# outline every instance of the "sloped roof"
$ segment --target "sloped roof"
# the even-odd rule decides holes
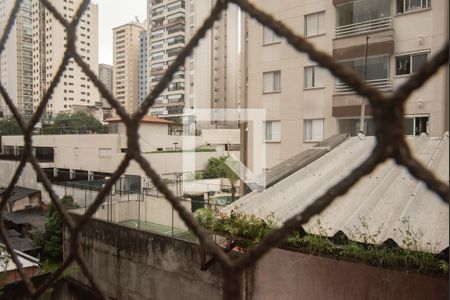
[[[392,239],[401,247],[405,247],[402,242],[408,226],[417,234],[418,250],[437,253],[449,247],[449,206],[404,169],[391,160],[376,168],[373,173],[363,178],[345,195],[338,198],[319,216],[320,227],[315,217],[302,228],[308,233],[318,233],[319,226],[330,238],[342,231],[350,239],[363,242],[363,237],[357,233],[370,232],[376,242],[380,244]],[[352,137],[318,159],[262,192],[252,192],[227,207],[224,211],[228,213],[231,209],[265,218],[272,213],[280,224],[302,210],[360,164],[370,155],[375,143],[374,137]],[[448,133],[441,137],[430,137],[424,136],[407,138],[413,154],[440,178],[445,182],[449,182],[449,141]],[[380,234],[375,234],[380,227]]]
[[[154,116],[147,115],[145,116],[144,116],[140,122],[142,123],[146,123],[165,124],[172,124],[175,122],[159,118]],[[119,117],[114,117],[107,120],[106,121],[106,122],[111,123],[119,122],[123,122],[121,118]]]
[[[14,202],[30,196],[41,193],[39,190],[16,186],[13,190],[9,198],[8,197],[8,202]],[[6,189],[7,188],[0,188],[0,197],[2,196]]]

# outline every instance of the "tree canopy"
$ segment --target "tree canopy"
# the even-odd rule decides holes
[[[51,203],[48,208],[47,220],[45,226],[45,231],[36,233],[33,239],[34,244],[42,247],[44,259],[48,260],[52,262],[61,262],[63,258],[63,227],[64,221],[60,214],[52,203]],[[72,196],[66,196],[60,199],[65,209],[69,210],[70,209],[78,208],[78,205],[74,203]]]
[[[0,120],[0,136],[11,135],[20,135],[23,133],[22,132],[17,122],[13,117],[8,117],[10,118],[5,118]]]
[[[43,129],[45,133],[49,134],[68,133],[107,133],[107,126],[105,126],[99,121],[94,117],[83,112],[78,112],[70,115],[68,114],[59,114],[56,116],[52,125]]]

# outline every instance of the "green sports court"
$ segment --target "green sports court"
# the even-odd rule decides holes
[[[195,241],[197,240],[195,236],[192,232],[185,230],[173,227],[145,221],[134,219],[120,222],[119,224],[129,227],[138,229],[151,232],[162,235],[190,241]]]

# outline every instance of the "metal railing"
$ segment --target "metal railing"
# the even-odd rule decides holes
[[[368,21],[361,22],[340,26],[336,26],[335,33],[336,37],[340,37],[357,34],[362,34],[371,32],[375,31],[391,29],[392,27],[392,17],[386,17],[384,18],[375,19]]]
[[[421,181],[433,192],[437,194],[444,203],[448,205],[450,193],[448,183],[441,181],[412,155],[404,135],[404,106],[410,95],[428,81],[450,59],[448,42],[443,49],[436,51],[434,56],[392,94],[386,94],[366,84],[351,70],[341,65],[328,54],[319,50],[307,39],[297,34],[285,24],[247,0],[218,0],[209,15],[164,74],[162,78],[133,115],[129,115],[98,78],[77,52],[76,44],[77,26],[83,13],[87,10],[90,0],[83,0],[70,23],[53,5],[50,0],[39,0],[49,13],[63,26],[67,34],[67,46],[62,62],[29,122],[25,122],[3,84],[0,81],[0,93],[17,121],[23,133],[25,144],[24,153],[0,202],[0,211],[4,211],[5,206],[27,163],[32,166],[42,183],[57,211],[61,214],[67,231],[70,235],[65,258],[59,267],[40,285],[34,286],[15,253],[3,223],[3,214],[0,215],[0,234],[10,255],[23,279],[30,298],[37,299],[52,286],[71,264],[76,263],[100,299],[108,299],[99,282],[99,278],[93,275],[91,266],[87,264],[80,246],[82,242],[81,233],[88,225],[91,218],[104,202],[111,189],[124,173],[132,161],[138,164],[188,227],[198,239],[208,255],[214,256],[221,268],[224,287],[223,295],[225,299],[238,299],[242,297],[242,275],[245,270],[254,266],[265,254],[278,245],[291,233],[299,228],[330,205],[335,199],[344,194],[362,178],[370,173],[379,165],[389,159],[406,168],[412,176]],[[311,61],[326,69],[339,80],[352,87],[354,91],[365,97],[372,107],[375,129],[376,145],[369,157],[359,166],[311,203],[306,208],[289,219],[279,228],[264,236],[259,244],[237,258],[231,258],[224,250],[211,239],[210,234],[197,223],[191,212],[187,210],[150,164],[142,155],[140,149],[138,131],[142,118],[146,115],[158,96],[166,89],[174,75],[208,32],[230,4],[235,4],[250,17],[269,28],[297,51],[306,53]],[[79,66],[121,118],[127,129],[128,145],[125,155],[115,171],[99,192],[93,202],[76,222],[70,217],[55,193],[51,183],[33,154],[32,134],[48,103],[66,67],[71,59]],[[0,52],[4,50],[8,36],[14,25],[21,1],[15,1],[0,41]]]
[[[379,79],[369,80],[365,81],[366,84],[373,87],[383,91],[387,91],[392,89],[392,80],[389,78],[385,78],[383,79]],[[350,93],[355,92],[349,85],[339,81],[335,81],[335,94],[337,94]]]

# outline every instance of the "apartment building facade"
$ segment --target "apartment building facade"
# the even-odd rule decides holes
[[[342,64],[354,70],[362,79],[386,93],[391,93],[411,76],[425,62],[445,45],[448,35],[448,16],[448,2],[442,1],[382,0],[378,1],[364,0],[355,1],[341,0],[312,2],[292,0],[275,1],[261,0],[256,4],[271,13],[297,33],[303,36],[317,48],[332,56]],[[268,168],[306,149],[312,145],[336,133],[349,133],[355,136],[360,130],[360,118],[363,99],[346,85],[338,81],[327,71],[322,69],[305,54],[297,52],[271,31],[253,20],[248,20],[248,71],[247,108],[266,108],[267,116],[264,132]],[[442,69],[419,90],[413,93],[406,104],[405,133],[409,135],[417,135],[424,132],[433,136],[441,135],[448,127],[448,67]],[[370,105],[366,105],[363,132],[369,135],[375,134]],[[251,167],[252,138],[248,138],[248,163]],[[248,135],[253,136],[252,128],[248,127]]]
[[[99,64],[98,67],[98,76],[100,80],[105,86],[110,93],[112,93],[113,89],[112,90],[113,84],[113,66],[106,64]],[[100,96],[101,97],[101,101],[104,108],[109,108],[111,107],[109,103],[104,98]]]
[[[113,93],[115,97],[128,113],[132,113],[136,111],[138,107],[139,93],[139,72],[140,50],[140,42],[141,32],[145,30],[145,24],[138,22],[132,22],[113,28]]]
[[[238,61],[238,43],[240,36],[238,19],[240,15],[238,8],[232,7],[227,11],[223,13],[222,17],[205,36],[176,74],[166,91],[157,99],[155,104],[150,111],[151,114],[166,118],[174,118],[182,116],[185,109],[237,108],[239,102]],[[149,92],[154,88],[168,67],[195,33],[209,14],[215,2],[214,0],[180,0],[176,1],[168,0],[148,0],[148,38],[149,60],[148,65],[150,80]]]
[[[0,79],[3,86],[24,118],[30,119],[33,111],[32,78],[33,65],[32,64],[32,21],[31,0],[26,0],[22,2],[13,27],[10,32],[6,45],[0,56]],[[2,33],[5,28],[10,13],[15,1],[11,0],[0,0],[0,25]],[[0,117],[10,116],[10,110],[0,95]]]
[[[148,93],[148,83],[149,79],[148,74],[148,69],[147,65],[148,61],[148,49],[147,34],[147,30],[143,30],[140,34],[139,60],[139,96],[138,103],[141,104],[144,100]]]
[[[45,9],[42,3],[37,0],[32,0],[32,22],[33,82],[33,110],[37,109],[39,103],[55,76],[62,60],[66,49],[67,40],[66,31],[51,13]],[[50,120],[60,113],[70,113],[72,105],[93,107],[99,100],[99,93],[91,81],[74,61],[70,59],[56,88],[46,107],[44,118]],[[90,4],[80,20],[77,30],[77,38],[76,45],[77,51],[85,62],[96,75],[98,74],[98,5]],[[70,22],[73,18],[82,0],[65,0],[52,2],[56,9]]]

